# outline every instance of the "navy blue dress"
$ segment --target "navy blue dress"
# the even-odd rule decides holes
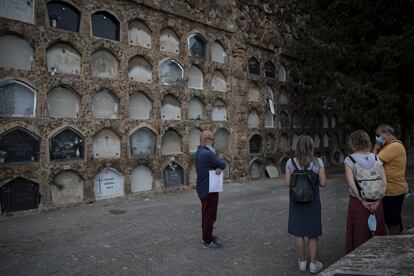
[[[289,201],[289,208],[288,233],[289,233],[295,236],[306,236],[312,238],[316,238],[322,234],[321,213],[321,205],[319,191],[319,180],[315,186],[314,193],[313,201],[302,203]],[[319,173],[320,168],[324,166],[321,159],[318,160],[318,165],[312,167],[312,163],[310,167],[315,173]],[[288,168],[293,167],[290,159],[287,164]],[[289,170],[292,172],[294,170]]]

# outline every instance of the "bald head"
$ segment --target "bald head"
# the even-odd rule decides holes
[[[206,146],[213,142],[214,140],[214,136],[212,132],[207,130],[206,130],[202,132],[200,136],[200,146]]]

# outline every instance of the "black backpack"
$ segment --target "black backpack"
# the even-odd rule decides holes
[[[314,194],[315,186],[317,182],[318,176],[315,172],[306,168],[302,170],[299,169],[292,157],[291,161],[295,169],[292,175],[290,181],[289,194],[291,202],[308,202],[313,200]]]

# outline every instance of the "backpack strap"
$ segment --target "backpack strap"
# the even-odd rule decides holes
[[[378,161],[378,158],[376,154],[375,157],[375,161]]]
[[[348,157],[355,165],[357,163],[355,159],[350,155],[348,155]]]
[[[295,161],[294,162],[294,158],[291,158],[291,161],[293,165],[295,170],[299,170],[299,169]]]

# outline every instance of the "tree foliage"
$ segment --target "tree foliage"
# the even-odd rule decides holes
[[[305,102],[316,107],[321,105],[324,99],[331,99],[334,103],[334,110],[344,122],[342,126],[348,129],[364,129],[370,132],[380,123],[388,123],[401,130],[409,130],[412,126],[414,111],[414,0],[308,0],[296,2],[296,9],[301,11],[304,24],[296,25],[298,33],[293,46],[291,54],[298,59],[298,67],[302,72],[305,83],[309,84],[305,98]]]

